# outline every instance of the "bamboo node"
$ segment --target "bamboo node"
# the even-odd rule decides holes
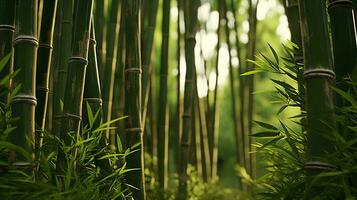
[[[94,46],[94,44],[95,46],[97,42],[96,42],[95,38],[90,38],[90,44]]]
[[[321,170],[332,171],[336,170],[337,167],[331,164],[318,161],[310,161],[305,163],[304,168],[307,170]]]
[[[185,35],[185,39],[188,40],[195,40],[195,33],[186,33]]]
[[[83,102],[84,101],[91,103],[98,103],[102,105],[102,99],[100,98],[83,98]]]
[[[38,39],[36,37],[27,35],[19,35],[18,37],[17,35],[13,42],[15,44],[13,44],[14,46],[18,44],[19,43],[23,42],[25,43],[29,43],[35,46],[38,46],[39,44]]]
[[[124,72],[138,72],[140,75],[142,72],[143,71],[139,68],[127,68],[129,69],[125,69]]]
[[[351,0],[332,0],[328,5],[328,9],[331,9],[337,7],[351,7],[349,8],[353,9],[353,4]]]
[[[68,64],[69,63],[74,62],[78,61],[76,62],[80,62],[84,64],[85,65],[89,64],[88,63],[88,60],[82,57],[74,56],[70,57],[69,58]]]
[[[182,118],[191,118],[192,117],[191,114],[182,114]]]
[[[140,132],[141,133],[142,132],[142,128],[126,128],[125,131],[128,132]]]
[[[305,70],[303,74],[305,79],[320,77],[324,77],[328,78],[333,79],[335,78],[335,74],[333,70],[320,68],[316,68],[318,69],[311,69]]]
[[[17,95],[12,98],[11,103],[11,104],[20,103],[18,102],[23,102],[31,104],[35,106],[37,105],[37,100],[35,96],[31,95],[21,94],[23,95],[19,94],[21,95]]]
[[[6,31],[10,31],[14,32],[15,28],[14,26],[10,25],[6,25],[2,24],[1,26],[0,24],[0,29],[1,31],[5,30]]]
[[[41,44],[40,42],[39,47],[50,49],[54,49],[53,48],[52,44],[42,43]]]
[[[49,92],[49,88],[47,87],[37,87],[36,90],[39,91]]]

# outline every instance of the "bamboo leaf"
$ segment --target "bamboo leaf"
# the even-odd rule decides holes
[[[274,137],[278,136],[280,132],[278,131],[262,131],[264,132],[260,132],[253,134],[252,134],[249,136],[256,137],[263,137],[261,138],[268,137]]]
[[[246,76],[253,75],[264,71],[260,70],[251,70],[253,71],[249,71],[241,74],[241,76]]]
[[[279,58],[276,52],[272,46],[268,43],[268,45],[270,49],[273,54],[278,67],[279,67]]]
[[[254,120],[255,123],[264,128],[271,130],[277,130],[279,129],[274,126],[263,122],[262,122]]]
[[[13,52],[9,53],[5,56],[5,57],[0,60],[0,72],[1,72],[9,61],[11,57],[12,53]]]

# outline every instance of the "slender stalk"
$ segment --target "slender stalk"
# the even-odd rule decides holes
[[[238,122],[238,115],[237,104],[239,103],[237,100],[236,88],[236,84],[234,76],[234,72],[231,53],[232,49],[230,39],[230,32],[228,24],[227,11],[227,6],[225,0],[223,3],[223,8],[224,18],[226,22],[225,25],[225,30],[226,42],[228,47],[229,57],[229,70],[230,86],[231,94],[232,106],[233,112],[232,110],[234,129],[236,144],[237,162],[240,166],[244,166],[244,146],[242,134],[240,134],[240,128],[241,124],[239,123]],[[242,189],[242,185],[240,184],[241,189]]]
[[[125,51],[125,106],[125,115],[128,116],[125,127],[127,146],[130,147],[131,151],[136,151],[127,158],[127,167],[130,169],[138,169],[138,170],[127,172],[126,177],[127,183],[138,189],[133,189],[133,198],[139,200],[146,199],[145,195],[144,174],[144,163],[143,156],[144,152],[143,143],[143,136],[141,114],[141,58],[140,54],[141,50],[140,39],[140,8],[141,0],[124,0],[125,12],[126,27],[125,42],[126,46]]]
[[[193,106],[194,89],[195,59],[194,48],[196,43],[195,38],[197,19],[197,10],[198,2],[194,0],[184,0],[184,10],[185,32],[185,47],[186,69],[185,83],[184,100],[183,121],[183,125],[181,142],[180,155],[179,184],[177,199],[187,199],[187,167],[189,155],[188,154],[189,141],[190,135],[191,117]]]
[[[152,0],[151,3],[151,9],[149,13],[148,14],[149,19],[148,20],[148,24],[143,32],[145,35],[144,34],[144,39],[142,42],[142,50],[141,54],[142,60],[142,67],[143,71],[142,80],[142,98],[143,102],[142,121],[143,119],[142,125],[145,126],[146,122],[145,124],[147,113],[147,105],[149,93],[150,86],[149,82],[151,78],[152,68],[151,63],[152,49],[154,38],[154,34],[156,26],[156,19],[158,7],[158,0]]]
[[[97,43],[97,51],[98,65],[100,76],[101,81],[102,81],[104,72],[105,60],[106,52],[106,42],[105,38],[106,34],[106,21],[105,23],[106,18],[107,4],[107,0],[97,0],[93,3],[95,3],[95,10],[94,12],[95,16],[94,18],[96,26],[95,32]]]
[[[254,61],[254,57],[256,48],[256,41],[257,13],[257,9],[259,0],[257,0],[255,3],[251,0],[249,2],[249,31],[248,35],[249,41],[247,45],[247,51],[246,58]],[[254,103],[255,105],[254,93],[253,95],[255,85],[254,82],[254,76],[249,76],[247,82],[248,89],[247,98],[247,103],[248,107],[247,114],[247,134],[251,134],[253,131]],[[252,178],[256,177],[256,153],[250,153],[249,156],[249,166],[248,170]],[[255,143],[255,137],[249,137],[247,142],[249,151],[247,153],[254,152],[254,148],[253,144]],[[249,71],[253,70],[253,64],[247,62],[246,64],[248,72]]]
[[[86,73],[85,84],[83,98],[84,107],[83,110],[83,126],[87,126],[92,130],[99,128],[103,120],[102,103],[99,74],[97,61],[96,50],[96,44],[94,23],[93,16],[91,22],[90,37],[88,57],[88,65]],[[106,176],[111,171],[111,167],[108,159],[101,159],[98,155],[95,158],[96,165],[100,168],[103,175]],[[101,140],[97,148],[98,151],[107,148],[105,137],[102,132],[99,133],[102,134]],[[94,116],[97,116],[91,125],[88,113],[88,109],[87,105],[89,106]]]
[[[117,59],[116,61],[117,55],[119,30],[120,24],[120,18],[119,16],[121,12],[119,12],[120,4],[120,0],[112,0],[112,1],[109,13],[109,23],[107,27],[107,31],[106,42],[107,42],[106,49],[105,65],[104,70],[102,82],[103,110],[103,116],[105,121],[110,121],[112,112],[112,103],[114,86],[115,70]],[[106,132],[106,137],[109,138],[109,131]]]
[[[307,151],[305,167],[309,182],[313,184],[311,188],[308,192],[308,198],[311,199],[318,196],[321,191],[312,181],[312,176],[324,171],[328,171],[334,168],[330,165],[328,160],[322,158],[335,151],[332,138],[335,127],[335,120],[333,98],[331,87],[333,83],[335,74],[333,70],[333,63],[329,33],[327,24],[326,1],[320,1],[300,0],[299,3],[301,18],[304,53],[304,65],[305,67],[304,76],[306,83],[307,120],[307,142],[306,151]]]
[[[15,1],[13,0],[0,0],[0,60],[10,53],[11,53],[12,49],[13,41],[13,37],[15,28],[14,23],[15,23],[14,19],[15,15]],[[0,77],[4,77],[13,72],[13,62],[11,58],[10,61],[6,64],[5,69],[3,69],[0,73]],[[8,97],[9,96],[5,95],[0,98],[0,102],[4,102],[7,103],[8,101]],[[10,85],[6,85],[7,89],[9,89]]]
[[[214,181],[218,180],[217,172],[218,152],[218,148],[219,126],[219,111],[220,106],[219,89],[220,91],[218,84],[220,76],[219,75],[219,52],[221,45],[221,21],[223,17],[222,6],[222,0],[219,0],[218,13],[219,11],[219,19],[217,31],[217,39],[216,56],[215,75],[216,73],[215,86],[213,100],[213,107],[210,113],[210,129],[209,129],[211,145],[210,151],[211,157],[211,170],[212,181]]]
[[[62,27],[60,35],[60,49],[58,55],[60,57],[58,65],[56,68],[56,71],[54,71],[54,86],[53,90],[54,92],[53,107],[54,105],[53,112],[53,118],[54,116],[53,125],[53,133],[59,137],[60,131],[61,117],[62,113],[62,109],[61,104],[63,104],[64,95],[65,91],[67,74],[67,63],[71,48],[72,34],[73,12],[74,0],[63,0],[62,10],[62,14],[61,27]]]
[[[69,146],[74,142],[72,137],[76,139],[79,132],[80,125],[82,114],[83,97],[85,81],[86,70],[88,62],[88,58],[90,34],[90,25],[92,10],[92,0],[78,0],[75,7],[74,15],[73,40],[71,54],[68,60],[68,75],[66,85],[63,113],[63,117],[61,125],[61,130],[60,139],[63,140],[65,146]],[[59,173],[63,173],[67,166],[66,159],[64,156],[63,149],[59,149],[59,155],[57,161],[57,169]]]
[[[169,38],[170,16],[170,0],[164,0],[162,10],[163,14],[162,29],[162,35],[161,58],[159,96],[158,123],[159,123],[157,132],[158,134],[158,171],[159,183],[161,187],[165,190],[167,189],[168,162],[168,131],[169,125],[165,122],[168,122],[168,118],[167,111],[168,106],[167,102],[168,82],[167,77],[168,79],[169,59]]]
[[[48,100],[49,82],[50,65],[51,63],[53,45],[52,47],[53,40],[53,36],[55,21],[57,6],[57,0],[44,0],[43,5],[43,15],[42,20],[41,30],[39,38],[39,45],[37,57],[36,86],[36,97],[38,101],[36,108],[36,124],[41,128],[39,129],[44,130],[45,123],[46,117]],[[41,142],[38,143],[41,145]]]
[[[10,136],[13,143],[25,149],[31,156],[31,158],[26,158],[13,152],[10,156],[10,160],[16,167],[25,167],[31,168],[31,162],[33,161],[34,151],[33,146],[34,142],[35,124],[35,107],[37,103],[35,95],[35,86],[37,51],[38,46],[37,17],[37,13],[38,4],[37,0],[17,0],[15,3],[16,7],[15,30],[15,36],[13,44],[14,46],[14,71],[20,70],[19,74],[12,80],[13,87],[22,87],[19,91],[11,100],[12,118],[19,118],[15,125],[16,129]]]

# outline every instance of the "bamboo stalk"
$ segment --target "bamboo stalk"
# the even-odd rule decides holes
[[[106,51],[106,42],[105,38],[106,34],[106,22],[107,4],[108,0],[97,0],[93,3],[95,3],[95,8],[94,13],[95,17],[94,18],[96,26],[95,32],[97,43],[97,51],[98,65],[99,73],[101,81],[102,81],[104,72],[105,61]]]
[[[12,87],[22,87],[19,91],[11,100],[12,118],[19,118],[15,125],[16,129],[10,136],[12,142],[17,145],[25,149],[31,156],[31,158],[26,158],[13,152],[10,154],[10,162],[17,167],[32,168],[32,163],[34,154],[34,150],[33,143],[34,145],[35,122],[35,107],[37,103],[35,95],[35,86],[37,51],[38,46],[37,17],[37,12],[38,4],[37,0],[17,0],[15,3],[16,9],[15,28],[15,37],[13,42],[14,48],[14,71],[20,70],[19,74],[12,79]]]
[[[113,98],[114,82],[115,74],[116,68],[115,70],[117,59],[118,41],[120,22],[120,18],[119,16],[121,12],[119,12],[120,4],[120,0],[112,0],[112,1],[109,13],[109,23],[107,27],[107,33],[106,40],[107,44],[106,47],[105,66],[103,72],[102,86],[103,106],[103,116],[105,121],[110,121],[112,113],[112,102]],[[106,131],[106,136],[109,140],[109,131]]]
[[[259,2],[259,0],[254,3],[250,0],[249,3],[249,29],[248,36],[249,40],[247,46],[247,52],[246,59],[253,60],[255,55],[256,45],[256,41],[257,13],[257,9]],[[255,102],[254,94],[253,94],[255,86],[254,79],[254,75],[248,77],[247,84],[248,88],[247,99],[248,110],[247,111],[247,125],[246,134],[252,134],[253,130],[254,106]],[[255,137],[248,137],[248,141],[247,142],[248,146],[249,160],[249,168],[247,168],[252,178],[256,178],[256,154],[251,152],[255,152],[253,144],[257,141]],[[247,62],[246,64],[248,72],[249,71],[253,70],[253,64]]]
[[[142,60],[142,67],[143,71],[142,78],[142,98],[143,104],[142,117],[142,121],[143,119],[142,125],[145,126],[146,122],[145,124],[147,113],[147,105],[149,93],[150,85],[148,82],[151,80],[152,67],[151,65],[152,49],[154,38],[154,34],[156,26],[156,19],[158,7],[158,0],[152,0],[151,6],[151,10],[148,14],[149,19],[148,20],[148,24],[143,32],[145,35],[144,34],[144,39],[142,42],[142,50],[141,54]]]
[[[163,14],[162,29],[162,39],[161,54],[160,81],[159,92],[158,127],[157,134],[158,132],[158,170],[159,184],[165,191],[167,188],[168,164],[168,137],[169,139],[168,131],[169,125],[167,124],[169,116],[167,114],[168,108],[167,99],[168,87],[168,83],[169,55],[169,39],[170,17],[170,0],[164,0],[162,10]]]
[[[333,97],[331,87],[333,84],[335,74],[333,70],[333,63],[330,40],[327,22],[326,5],[326,1],[320,1],[300,0],[299,3],[301,18],[304,53],[304,76],[306,83],[307,120],[307,142],[306,151],[307,151],[305,167],[307,173],[308,181],[313,184],[309,191],[307,191],[309,200],[319,195],[321,191],[312,181],[314,175],[324,171],[333,170],[334,166],[330,165],[327,160],[321,159],[334,151],[334,145],[331,139],[335,125],[335,121]]]
[[[62,111],[61,104],[63,103],[66,84],[67,72],[67,63],[71,48],[72,35],[73,13],[74,0],[63,0],[62,10],[62,14],[61,27],[62,27],[60,35],[60,49],[58,55],[60,57],[58,65],[56,68],[56,71],[54,71],[54,85],[53,92],[54,90],[53,111],[53,118],[54,116],[53,125],[53,134],[59,136],[60,134],[60,128]]]
[[[237,100],[236,88],[236,84],[234,76],[234,72],[231,53],[232,49],[230,39],[230,32],[228,24],[227,12],[227,8],[226,1],[224,1],[223,4],[223,8],[224,18],[226,22],[225,25],[226,42],[228,47],[229,57],[229,70],[230,86],[231,94],[232,106],[233,112],[232,110],[235,137],[236,141],[237,162],[240,166],[244,166],[244,144],[242,134],[240,134],[240,129],[241,123],[239,123],[237,105],[239,103]],[[240,185],[241,190],[242,188],[242,183],[239,179]]]
[[[71,54],[68,60],[68,75],[66,85],[63,113],[60,138],[63,142],[65,146],[69,146],[73,143],[72,136],[76,139],[79,132],[80,124],[82,116],[82,109],[86,70],[88,63],[88,58],[90,34],[90,25],[92,9],[92,0],[78,0],[75,6],[74,16],[73,39]],[[60,174],[64,172],[67,166],[67,162],[63,151],[60,147],[57,162],[57,170]]]
[[[180,153],[179,181],[179,187],[177,197],[177,199],[187,199],[187,167],[189,154],[188,147],[189,147],[190,129],[192,119],[191,116],[193,107],[194,87],[195,59],[194,48],[196,43],[195,38],[197,19],[197,10],[198,2],[194,0],[185,0],[183,5],[184,7],[185,35],[185,48],[186,70],[185,82],[184,101],[184,107],[182,119],[183,120],[183,124]]]
[[[48,100],[49,82],[50,66],[52,57],[52,53],[53,45],[52,47],[55,21],[56,14],[57,8],[57,0],[44,0],[43,5],[43,13],[42,22],[39,39],[39,44],[37,57],[36,86],[36,97],[38,101],[36,108],[36,124],[41,128],[39,129],[44,130],[45,123],[46,117]],[[42,141],[38,143],[41,145]]]
[[[13,39],[15,27],[15,1],[13,0],[0,0],[0,60],[10,53],[12,52]],[[4,77],[13,72],[13,62],[11,58],[10,60],[6,65],[4,69],[0,72],[0,77]],[[0,102],[8,103],[8,95],[5,95],[0,98]],[[7,85],[7,89],[10,89],[10,85],[11,84]]]
[[[141,114],[141,59],[140,52],[141,54],[140,37],[140,8],[141,0],[124,0],[125,12],[125,18],[126,22],[125,27],[126,32],[125,37],[126,50],[125,55],[125,110],[125,115],[128,116],[125,127],[127,146],[130,147],[131,151],[136,151],[126,158],[127,162],[127,167],[130,169],[138,169],[138,170],[127,172],[126,177],[127,183],[135,187],[132,191],[133,198],[139,200],[146,199],[144,177],[144,163],[143,156],[144,152],[143,143],[143,136]]]
[[[334,64],[336,75],[336,85],[340,87],[345,90],[347,90],[347,87],[344,82],[347,80],[350,80],[356,61],[357,48],[356,41],[356,31],[354,21],[354,17],[353,6],[352,1],[348,0],[342,1],[330,0],[328,5],[329,11],[331,29],[332,37],[333,50]],[[336,98],[336,105],[343,105],[343,100],[339,98]]]

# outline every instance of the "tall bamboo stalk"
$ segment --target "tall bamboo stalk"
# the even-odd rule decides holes
[[[140,16],[141,0],[124,0],[125,12],[125,21],[126,19],[125,28],[126,32],[125,37],[125,43],[126,45],[125,52],[125,115],[127,116],[125,128],[127,145],[132,151],[136,151],[127,158],[127,167],[130,169],[138,169],[138,170],[127,172],[126,177],[127,183],[137,188],[132,190],[133,194],[133,198],[139,200],[146,199],[145,194],[144,173],[144,163],[143,156],[144,152],[143,143],[143,136],[141,116],[141,60],[140,29]]]
[[[63,0],[62,9],[61,29],[60,38],[60,49],[58,53],[60,58],[59,61],[58,66],[54,67],[57,69],[54,72],[54,85],[53,92],[54,90],[53,109],[53,133],[59,136],[60,132],[60,128],[62,111],[61,104],[63,103],[67,74],[67,63],[71,48],[72,34],[73,16],[73,12],[74,0]]]
[[[147,101],[148,103],[150,84],[148,83],[151,79],[152,68],[151,64],[152,49],[154,38],[154,34],[156,26],[156,19],[158,7],[158,0],[152,0],[151,3],[151,9],[148,13],[148,25],[146,26],[144,32],[143,30],[144,36],[143,34],[144,39],[142,42],[142,50],[141,54],[142,60],[142,67],[143,71],[142,78],[142,99],[143,103],[142,120],[143,120],[142,125],[145,126],[146,122],[145,124],[147,113]]]
[[[184,107],[182,119],[183,120],[183,124],[180,153],[179,180],[179,187],[177,197],[177,199],[187,199],[187,167],[189,155],[188,156],[189,150],[188,151],[189,144],[191,120],[192,120],[191,116],[193,107],[194,87],[195,61],[195,56],[194,52],[195,44],[196,43],[195,38],[197,19],[197,10],[198,2],[194,0],[185,0],[183,5],[184,7],[185,34],[185,48],[186,70],[185,82],[184,101]]]
[[[354,14],[352,1],[348,0],[342,1],[330,0],[328,5],[330,18],[331,31],[332,35],[333,49],[334,64],[336,75],[337,86],[347,89],[343,82],[346,80],[350,80],[356,61],[357,50],[356,39],[356,31],[354,21]],[[342,105],[342,100],[340,99],[338,97],[336,103]]]
[[[259,1],[254,2],[251,0],[249,0],[249,29],[248,36],[249,40],[247,46],[246,59],[254,60],[255,53],[256,47],[256,38],[257,16],[257,9]],[[246,83],[247,89],[246,97],[247,111],[247,122],[246,134],[251,134],[253,130],[254,104],[255,104],[254,93],[253,95],[255,85],[254,80],[254,76],[249,76]],[[254,148],[253,144],[255,143],[255,137],[250,137],[245,141],[248,145],[246,153],[251,153],[248,155],[249,159],[249,165],[246,166],[252,178],[256,178],[256,154],[249,152],[254,152]],[[246,62],[246,66],[248,71],[253,70],[253,64]]]
[[[104,59],[106,55],[106,42],[105,38],[106,34],[106,22],[107,4],[108,0],[97,0],[93,3],[95,3],[95,8],[94,13],[95,17],[94,18],[96,26],[95,32],[97,43],[97,51],[98,65],[100,76],[101,81],[102,81],[104,72],[105,59]]]
[[[114,86],[115,70],[117,59],[118,40],[120,23],[120,18],[119,16],[121,12],[119,12],[120,4],[121,0],[112,0],[112,1],[109,13],[109,23],[107,27],[106,46],[105,66],[103,70],[102,88],[103,104],[103,116],[105,121],[110,121],[112,113],[112,103]],[[109,131],[106,132],[106,137],[109,138]]]
[[[15,28],[14,23],[15,23],[14,19],[15,15],[15,1],[13,0],[0,0],[0,60],[10,53],[11,53],[12,50],[13,38]],[[4,77],[9,74],[12,73],[13,67],[13,63],[11,58],[10,61],[6,64],[5,69],[3,69],[0,73],[0,77]],[[4,102],[7,103],[8,101],[8,97],[4,95],[0,98],[0,102]],[[9,90],[10,85],[7,85],[7,86]]]
[[[14,46],[14,70],[20,70],[19,74],[12,80],[13,87],[21,86],[19,91],[11,100],[12,118],[19,118],[15,125],[16,129],[10,136],[13,143],[23,148],[33,156],[34,151],[33,150],[35,127],[35,107],[37,103],[35,95],[35,86],[37,51],[38,46],[37,17],[37,12],[38,4],[37,0],[17,0],[15,3],[16,7],[15,30],[15,36],[13,44]],[[10,156],[10,162],[19,167],[31,167],[31,163],[32,159],[28,158],[13,153]]]
[[[66,85],[63,113],[60,138],[68,147],[73,141],[71,137],[77,138],[78,133],[82,116],[82,107],[86,70],[88,63],[89,42],[90,36],[90,25],[92,10],[92,0],[78,0],[75,7],[74,14],[73,36],[71,54],[68,60],[68,73]],[[57,163],[57,170],[61,173],[63,173],[67,166],[66,159],[64,156],[62,149],[60,148]]]
[[[219,126],[219,119],[220,101],[219,92],[220,89],[218,84],[220,76],[219,75],[219,52],[221,45],[221,21],[223,17],[222,6],[222,0],[219,0],[218,6],[219,18],[217,32],[217,39],[216,54],[215,73],[216,75],[214,92],[213,101],[213,107],[210,113],[209,133],[209,141],[211,141],[210,153],[211,155],[211,175],[212,181],[214,181],[218,180],[217,171],[218,171],[217,167],[218,159],[218,148]]]
[[[323,171],[328,171],[335,168],[329,164],[327,160],[323,160],[322,157],[326,156],[334,151],[334,145],[331,139],[335,125],[335,120],[333,98],[331,87],[333,83],[335,75],[333,68],[333,63],[329,33],[327,24],[326,1],[321,1],[299,0],[300,8],[304,53],[304,65],[305,67],[304,76],[306,83],[307,120],[307,161],[305,167],[308,176],[315,175]],[[319,194],[320,190],[312,185],[308,198],[311,199]]]
[[[169,125],[165,122],[168,122],[168,117],[167,112],[168,106],[167,102],[168,90],[168,79],[169,59],[169,39],[170,17],[170,0],[164,0],[162,10],[163,14],[162,29],[162,35],[161,58],[159,96],[158,123],[159,123],[157,132],[158,134],[158,171],[159,183],[161,187],[165,190],[167,189],[168,162],[168,137],[169,139],[168,131]]]
[[[36,95],[38,102],[36,109],[36,124],[41,128],[39,129],[44,130],[45,123],[46,117],[48,100],[49,82],[50,67],[51,63],[53,46],[52,46],[55,21],[56,14],[57,8],[57,0],[44,0],[43,5],[42,23],[41,28],[39,39],[39,45],[37,58],[36,85]]]
[[[229,70],[230,86],[231,94],[232,106],[233,112],[232,110],[234,129],[236,144],[237,162],[240,166],[244,166],[244,144],[242,134],[240,134],[240,129],[241,123],[239,123],[237,105],[239,103],[237,100],[236,85],[232,60],[232,54],[231,56],[232,49],[230,39],[230,32],[228,24],[227,11],[227,4],[225,0],[223,3],[223,8],[224,18],[226,22],[225,25],[225,30],[226,42],[228,47],[229,57]],[[242,188],[242,186],[240,183],[240,187]]]

